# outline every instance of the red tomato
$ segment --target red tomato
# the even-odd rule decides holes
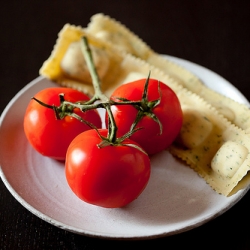
[[[125,206],[137,198],[145,188],[148,182],[150,175],[150,162],[149,157],[145,153],[138,149],[130,146],[120,145],[110,145],[100,148],[98,146],[102,140],[94,129],[83,132],[79,135],[71,142],[66,155],[65,168],[66,178],[70,188],[80,199],[88,203],[99,206],[109,208],[116,208]],[[103,136],[107,136],[107,129],[101,129],[100,132]],[[124,143],[137,144],[129,139],[125,139]]]
[[[167,85],[154,79],[149,79],[148,92],[147,100],[150,101],[160,99],[160,103],[151,110],[159,119],[162,125],[162,132],[160,135],[160,127],[158,123],[148,116],[144,116],[136,126],[142,128],[142,129],[134,133],[130,138],[140,144],[149,155],[151,155],[159,152],[171,145],[171,144],[177,136],[181,128],[183,119],[181,106],[178,98],[174,91]],[[118,134],[122,135],[129,131],[131,126],[135,119],[138,112],[136,108],[130,105],[117,105],[112,107],[112,111],[116,123],[118,127]],[[110,97],[112,100],[119,101],[116,97],[125,98],[132,101],[141,101],[146,80],[145,78],[119,86]],[[107,122],[107,116],[106,118],[106,124]]]
[[[58,160],[65,160],[67,149],[70,143],[75,137],[75,136],[84,131],[90,129],[90,127],[75,118],[67,116],[61,120],[57,119],[53,110],[43,106],[36,101],[32,99],[28,105],[24,118],[24,130],[27,138],[31,145],[41,154]],[[58,106],[60,105],[59,94],[64,92],[64,99],[71,102],[83,101],[84,100],[89,100],[89,97],[83,93],[70,88],[65,88],[57,87],[55,88],[48,88],[41,91],[34,96],[37,99],[46,104]],[[75,109],[75,112],[84,119],[90,122],[100,129],[101,126],[101,118],[96,110],[91,110],[83,113],[79,109]]]

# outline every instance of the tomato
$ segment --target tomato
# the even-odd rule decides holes
[[[24,118],[24,129],[26,137],[32,146],[41,154],[58,160],[65,160],[67,149],[70,143],[75,137],[75,136],[84,131],[90,129],[90,127],[82,122],[73,117],[67,116],[62,119],[56,119],[55,112],[51,109],[43,106],[36,101],[32,99],[28,105],[26,111]],[[73,102],[89,100],[88,96],[81,92],[70,88],[54,87],[42,90],[34,96],[37,99],[46,104],[58,106],[60,105],[59,94],[64,92],[64,99],[67,101]],[[101,128],[101,119],[98,112],[95,110],[90,110],[86,112],[82,112],[78,109],[75,109],[75,113],[93,124],[97,127]]]
[[[134,133],[130,138],[140,144],[149,155],[151,155],[159,152],[171,145],[171,144],[177,136],[181,128],[183,119],[181,106],[178,98],[174,91],[167,85],[155,79],[149,79],[147,99],[149,102],[155,100],[160,99],[160,103],[152,108],[152,112],[159,120],[162,125],[162,134],[159,125],[157,122],[147,115],[142,118],[136,127],[141,129]],[[129,131],[136,117],[138,111],[133,105],[115,105],[111,107],[113,115],[118,128],[118,134],[122,135]],[[144,88],[147,79],[140,79],[120,86],[111,94],[110,100],[119,101],[117,98],[125,98],[132,101],[140,101],[142,98]],[[106,118],[106,125],[107,123],[107,116]],[[148,110],[144,111],[148,113]]]
[[[148,155],[137,148],[126,145],[110,145],[99,148],[98,146],[102,140],[95,129],[83,132],[73,140],[68,148],[65,164],[65,171],[68,184],[77,197],[84,201],[93,205],[109,208],[116,208],[125,206],[137,198],[145,188],[148,182],[150,175],[150,161]],[[100,135],[107,136],[107,129],[99,129]],[[138,145],[130,139],[126,139],[123,143]]]

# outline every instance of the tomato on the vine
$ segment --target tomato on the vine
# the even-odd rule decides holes
[[[175,92],[167,85],[155,79],[149,79],[146,106],[144,103],[143,111],[144,115],[135,128],[142,128],[131,136],[131,139],[140,144],[149,155],[151,155],[159,152],[171,145],[171,144],[177,136],[182,126],[183,116],[181,106],[178,98]],[[131,105],[113,105],[111,108],[116,123],[118,128],[118,134],[122,135],[128,132],[131,126],[135,120],[138,113],[138,109]],[[147,79],[142,79],[124,84],[115,89],[110,98],[112,100],[119,102],[121,97],[133,101],[140,101],[144,92],[144,89]],[[158,104],[152,107],[152,101],[156,100],[160,100]],[[160,124],[149,115],[153,114],[159,120]],[[162,132],[161,130],[160,123],[162,127]],[[106,125],[107,123],[107,116],[106,118]]]
[[[102,147],[98,147],[103,140],[99,135],[95,129],[83,132],[73,140],[68,148],[65,164],[65,168],[66,178],[69,186],[76,195],[82,200],[93,205],[109,208],[116,208],[125,206],[137,198],[145,188],[148,182],[150,175],[150,160],[147,154],[132,145],[140,146],[138,144],[129,139],[125,139],[120,145],[106,145]],[[108,130],[104,129],[100,129],[99,132],[102,136],[107,136]]]
[[[80,133],[91,128],[84,123],[71,116],[66,116],[62,119],[57,119],[54,110],[43,106],[33,99],[28,104],[24,118],[24,129],[26,137],[32,146],[41,154],[58,160],[65,160],[67,148],[73,139]],[[48,105],[54,106],[59,106],[60,104],[59,94],[64,94],[64,100],[71,102],[75,102],[89,100],[88,96],[81,92],[70,88],[58,87],[53,87],[51,88],[47,88],[37,93],[34,97],[38,100]],[[102,124],[99,114],[96,110],[91,110],[83,112],[76,108],[74,112],[82,118],[95,125],[96,127],[101,128]]]

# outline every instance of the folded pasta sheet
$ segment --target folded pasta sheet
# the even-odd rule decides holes
[[[234,189],[248,172],[250,168],[250,146],[249,135],[243,130],[230,123],[228,120],[220,115],[215,108],[210,106],[203,100],[196,96],[192,95],[192,98],[187,98],[187,93],[184,92],[179,94],[179,97],[182,101],[182,107],[184,118],[182,129],[174,143],[170,146],[169,151],[174,155],[181,159],[185,162],[201,176],[205,179],[207,183],[219,193],[228,196],[232,193]]]
[[[93,54],[93,58],[101,81],[101,86],[103,93],[109,96],[117,86],[136,79],[147,77],[150,71],[150,77],[162,81],[174,90],[178,97],[182,107],[184,118],[183,126],[180,134],[175,142],[169,149],[172,154],[186,162],[192,168],[217,192],[226,196],[234,189],[247,173],[250,167],[250,136],[244,131],[230,122],[214,107],[197,94],[189,90],[178,81],[153,65],[118,48],[110,43],[91,35],[83,29],[67,23],[59,33],[56,43],[50,56],[43,64],[39,72],[43,76],[58,83],[63,86],[73,87],[93,96],[94,91],[91,80],[80,46],[82,36],[86,36]]]
[[[213,106],[217,108],[217,110],[233,123],[245,130],[250,130],[250,110],[248,106],[239,103],[214,91],[203,84],[194,74],[177,64],[163,57],[159,54],[155,52],[143,41],[123,24],[101,13],[99,13],[92,16],[91,20],[86,29],[87,32],[103,40],[108,41],[122,50],[124,50],[131,54],[144,60],[158,68],[172,77],[183,86],[202,97],[205,100]]]

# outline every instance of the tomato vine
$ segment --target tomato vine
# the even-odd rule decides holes
[[[98,129],[94,125],[87,121],[83,119],[78,115],[74,113],[74,109],[77,108],[84,112],[94,109],[103,108],[105,109],[108,115],[109,120],[108,125],[108,135],[109,136],[105,137],[100,134],[99,135],[104,141],[98,146],[102,147],[108,145],[115,145],[122,144],[123,141],[141,128],[135,128],[139,121],[145,116],[151,117],[154,121],[158,123],[161,131],[162,131],[162,126],[160,121],[157,117],[152,111],[160,102],[160,98],[156,100],[150,101],[147,100],[148,85],[150,76],[150,71],[147,80],[146,78],[145,86],[142,97],[141,101],[133,101],[123,98],[116,98],[120,101],[115,101],[110,99],[102,92],[101,87],[101,82],[98,75],[94,65],[91,49],[90,49],[87,37],[83,36],[81,44],[81,49],[90,73],[92,79],[92,83],[94,88],[94,95],[90,100],[82,102],[73,103],[65,100],[63,93],[59,95],[60,101],[60,106],[48,105],[33,97],[33,99],[40,103],[42,105],[46,107],[54,110],[57,119],[62,119],[66,116],[71,116],[86,124],[90,127],[96,129],[98,134]],[[119,138],[117,138],[117,126],[112,113],[111,108],[112,105],[132,105],[139,111],[136,118],[130,129],[126,134]],[[160,94],[160,87],[158,90]],[[142,150],[141,148],[138,149]]]

